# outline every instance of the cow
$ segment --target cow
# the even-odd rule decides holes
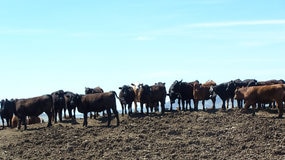
[[[27,119],[27,125],[35,124],[39,123],[43,123],[45,121],[43,119],[37,116],[28,116]]]
[[[149,113],[150,97],[150,87],[149,85],[139,84],[138,87],[138,94],[137,92],[138,98],[139,103],[140,101],[141,114],[143,114],[143,105],[146,104],[147,115]]]
[[[232,109],[234,106],[234,96],[236,87],[236,83],[235,85],[234,81],[230,81],[228,82],[222,83],[213,87],[213,92],[215,93],[221,98],[222,102],[222,109],[226,110],[225,103],[227,100],[227,109],[229,106],[229,100],[230,98],[232,105]]]
[[[181,110],[180,101],[181,99],[182,103],[182,109],[185,110],[185,108],[187,111],[187,106],[189,103],[189,108],[191,111],[191,99],[193,99],[193,86],[194,82],[198,82],[197,81],[191,82],[184,82],[175,80],[172,85],[171,85],[169,89],[169,93],[168,95],[170,99],[170,109],[172,112],[172,105],[174,102],[176,98],[178,98],[179,110]],[[186,102],[186,108],[185,107],[185,100]]]
[[[27,129],[26,116],[38,116],[44,112],[47,114],[48,118],[48,123],[47,127],[53,126],[52,125],[51,121],[54,113],[53,103],[53,99],[51,95],[42,95],[44,96],[40,96],[26,99],[19,99],[15,101],[15,114],[19,119],[18,126],[18,130],[19,128],[20,130],[22,122],[24,124],[24,128],[25,130]]]
[[[234,81],[234,82],[236,86],[236,88],[247,87],[253,86],[257,86],[258,84],[257,85],[257,80],[255,79],[246,79],[242,81],[243,80],[237,79],[235,80]],[[242,108],[243,100],[244,99],[240,99],[238,100],[237,98],[237,103],[239,108]]]
[[[205,110],[205,100],[211,99],[213,103],[213,104],[212,108],[215,109],[216,94],[211,94],[212,87],[216,86],[216,84],[213,80],[209,81],[205,82],[207,83],[201,84],[197,81],[198,82],[194,82],[193,87],[194,106],[194,110],[197,111],[198,109],[198,104],[199,100],[202,100],[203,110],[204,112]]]
[[[143,113],[143,104],[147,104],[146,105],[147,114],[149,114],[149,109],[151,109],[151,113],[152,112],[154,108],[157,112],[159,103],[160,101],[161,109],[161,113],[164,114],[165,110],[165,106],[166,92],[165,83],[163,83],[159,82],[151,86],[147,85],[140,84],[138,88],[138,98],[140,102],[141,108],[141,113]]]
[[[7,127],[11,127],[13,114],[15,110],[15,100],[10,100],[4,99],[6,100],[1,100],[1,105],[0,114],[2,121],[2,127],[4,130],[4,119],[6,119]]]
[[[244,108],[246,112],[251,105],[252,105],[253,111],[252,115],[256,115],[255,114],[256,103],[266,103],[274,101],[277,103],[278,109],[278,113],[279,113],[278,117],[281,118],[282,118],[283,112],[283,101],[285,98],[285,85],[281,84],[276,84],[272,85],[256,86],[255,86],[236,89],[235,94],[235,99],[241,99],[243,98],[245,102],[245,104]]]
[[[85,94],[91,94],[100,93],[104,93],[104,90],[100,87],[98,86],[94,88],[85,87]],[[90,114],[90,118],[92,118],[93,116],[91,112]],[[95,115],[96,115],[94,112],[94,120],[96,117]],[[104,110],[103,111],[103,115],[105,115]],[[99,115],[98,111],[97,114],[98,115]]]
[[[94,88],[85,87],[85,94],[91,94],[98,93],[102,93],[105,91],[100,87],[98,86]]]
[[[165,112],[165,102],[167,93],[166,90],[165,83],[159,82],[157,83],[153,84],[155,85],[150,86],[150,105],[149,105],[152,113],[153,109],[155,109],[155,111],[158,111],[158,106],[160,102],[161,109],[161,113],[164,114]]]
[[[138,93],[139,89],[138,91],[138,86],[141,84],[137,85],[133,83],[131,83],[131,85],[135,94],[134,102],[135,112],[137,113],[138,112],[137,107],[137,102],[139,102]]]
[[[119,117],[118,112],[116,106],[116,101],[115,96],[117,96],[115,92],[113,91],[110,92],[99,93],[93,94],[81,95],[79,96],[79,100],[77,106],[78,112],[83,113],[84,119],[83,126],[87,127],[88,123],[87,120],[87,116],[88,112],[94,111],[95,112],[100,112],[104,110],[107,110],[108,120],[108,125],[106,126],[110,126],[111,118],[111,108],[113,112],[114,113],[117,120],[117,127],[119,124]]]
[[[27,116],[26,119],[27,126],[28,125],[39,123],[44,123],[44,120],[41,118],[37,116]],[[17,127],[17,126],[19,122],[19,120],[17,116],[13,115],[12,120],[12,124],[11,128],[13,128]]]
[[[67,109],[68,110],[69,118],[76,119],[75,114],[76,106],[76,102],[73,102],[76,100],[76,96],[77,96],[79,95],[72,92],[67,91],[65,92],[64,93],[66,107],[64,108],[66,108],[64,111],[65,119],[66,117],[65,111]],[[73,116],[72,113],[72,109],[73,111]]]
[[[132,102],[134,101],[135,97],[135,93],[132,87],[127,85],[123,85],[122,87],[119,87],[120,91],[119,96],[120,100],[119,98],[122,108],[122,116],[124,116],[124,113],[127,114],[126,108],[128,105],[128,115],[132,114]]]
[[[51,94],[53,99],[54,115],[54,122],[57,123],[57,114],[61,123],[62,121],[62,114],[63,108],[64,110],[66,106],[65,101],[64,92],[63,90],[59,90],[57,91],[56,91],[52,93]]]
[[[17,116],[13,115],[12,119],[11,128],[13,128],[17,127],[19,120]]]
[[[280,79],[281,80],[270,79],[272,80],[262,81],[257,81],[257,86],[267,85],[278,84],[285,84],[284,80]]]

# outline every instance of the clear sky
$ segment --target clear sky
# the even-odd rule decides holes
[[[219,83],[239,78],[241,79],[254,78],[258,80],[277,79],[285,79],[285,0],[279,0],[143,0],[108,0],[104,1],[88,0],[83,1],[75,0],[21,0],[17,1],[0,1],[0,52],[1,56],[0,69],[1,73],[0,88],[0,98],[26,98],[46,94],[61,89],[78,93],[84,93],[84,87],[93,87],[100,86],[106,91],[114,90],[118,93],[118,87],[133,82],[142,82],[150,85],[160,81],[166,83],[167,90],[174,80],[192,81],[198,79],[201,83],[211,79]]]

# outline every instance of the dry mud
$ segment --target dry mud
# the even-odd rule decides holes
[[[285,159],[285,120],[276,118],[277,114],[276,111],[258,111],[255,116],[243,113],[238,109],[231,109],[227,111],[215,110],[216,111],[181,112],[166,112],[163,116],[159,113],[155,113],[148,115],[135,114],[130,117],[120,115],[120,126],[116,127],[116,119],[113,119],[111,127],[106,127],[106,118],[102,117],[95,119],[88,119],[88,128],[82,126],[83,119],[77,119],[76,123],[69,120],[55,124],[51,127],[47,128],[46,123],[33,125],[28,125],[27,131],[7,128],[0,130],[0,159],[56,159],[60,160],[71,159],[228,159]]]

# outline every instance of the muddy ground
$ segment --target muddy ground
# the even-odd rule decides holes
[[[49,128],[46,127],[46,123],[34,125],[29,125],[27,131],[6,128],[0,131],[0,159],[56,159],[60,160],[69,159],[228,159],[285,159],[285,119],[276,119],[277,115],[276,111],[258,111],[255,117],[250,114],[241,113],[239,109],[231,109],[227,111],[218,110],[205,112],[201,111],[195,112],[167,112],[163,116],[158,113],[145,116],[136,114],[131,117],[125,116],[120,116],[120,126],[116,127],[116,119],[113,119],[111,127],[106,127],[106,118],[92,119],[88,119],[89,127],[82,127],[82,119],[77,119],[77,124],[67,119],[62,123],[54,124]]]

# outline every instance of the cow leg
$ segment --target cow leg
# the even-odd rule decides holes
[[[225,100],[227,101],[227,105],[226,108],[229,109],[229,99]]]
[[[178,99],[178,103],[179,111],[181,111],[181,99]]]
[[[191,109],[190,99],[189,99],[187,100],[186,101],[186,110],[188,110],[188,104],[189,106],[189,112]]]
[[[234,98],[231,98],[232,108],[234,108]]]
[[[140,103],[141,113],[142,115],[143,113],[143,103]]]
[[[182,108],[184,112],[185,110],[185,100],[182,100]]]
[[[84,126],[87,127],[87,113],[88,112],[84,113],[84,117],[83,126],[84,128]]]
[[[4,129],[4,119],[5,118],[1,117],[2,121],[2,129]]]
[[[135,107],[135,111],[133,112],[137,113],[138,112],[137,107],[137,101],[135,99],[134,103]]]
[[[215,109],[215,107],[216,97],[212,97],[211,99],[213,104],[212,109],[216,110]]]
[[[117,125],[118,127],[120,122],[119,121],[119,115],[117,110],[116,107],[113,107],[112,110],[117,120]]]
[[[225,103],[226,100],[222,100],[222,109],[225,110],[226,110]]]
[[[45,112],[48,117],[48,123],[47,127],[53,126],[52,125],[53,112],[49,111],[45,111]]]
[[[7,127],[11,127],[12,125],[12,118],[7,118]]]
[[[66,108],[65,106],[63,110],[64,114],[64,118],[66,119],[67,118],[66,115]]]
[[[26,116],[21,117],[22,119],[21,120],[24,126],[24,130],[26,130],[27,129]]]
[[[203,111],[205,111],[205,100],[202,100]]]
[[[129,103],[128,106],[128,115],[131,115],[132,113],[132,103]],[[113,110],[113,112],[114,112],[114,111]]]
[[[148,103],[146,104],[147,116],[149,113],[149,109],[150,107]]]
[[[75,114],[76,108],[74,106],[73,112],[73,116],[76,121],[76,115]]]
[[[56,109],[54,113],[54,122],[57,123],[57,114],[58,110]]]
[[[255,116],[256,103],[255,103],[253,104],[252,105],[252,111],[253,109],[252,115]]]
[[[164,114],[165,112],[165,103],[161,103],[161,114]]]
[[[122,112],[122,116],[124,116],[124,105],[125,104],[121,103]]]
[[[107,126],[110,127],[111,117],[111,111],[109,107],[107,110],[108,122]]]
[[[62,121],[62,109],[60,109],[59,114],[59,119],[61,123]]]
[[[283,104],[282,100],[280,101],[275,102],[277,103],[278,111],[279,115],[278,113],[278,118],[282,118],[283,114]]]
[[[195,99],[194,100],[194,111],[198,111],[198,103],[199,101]]]
[[[124,105],[125,113],[127,116],[127,105],[129,104],[126,104]],[[128,110],[129,112],[129,109]]]

